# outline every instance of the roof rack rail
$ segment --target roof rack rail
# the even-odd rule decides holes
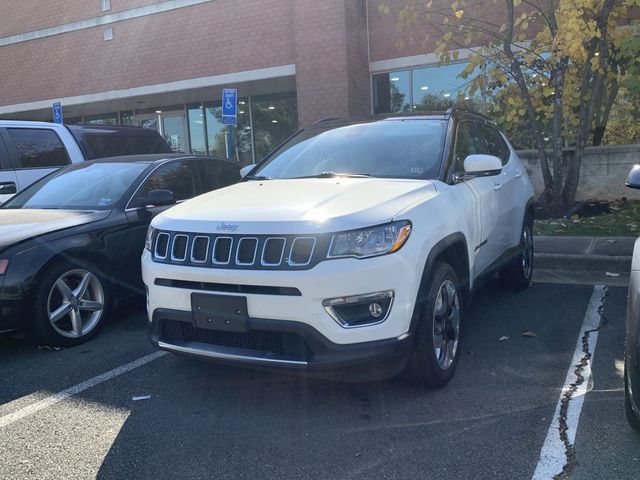
[[[326,117],[321,119],[320,119],[310,125],[310,126],[314,126],[323,122],[333,120],[337,120],[341,117]]]

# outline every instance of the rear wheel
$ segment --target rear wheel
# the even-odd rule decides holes
[[[104,319],[107,309],[108,293],[105,281],[97,268],[86,264],[80,265],[75,265],[67,263],[55,264],[44,274],[39,283],[35,296],[35,315],[32,332],[35,340],[48,345],[65,347],[80,344],[90,339],[96,334]]]
[[[633,429],[640,432],[640,417],[634,410],[629,389],[630,390],[627,373],[626,366],[625,367],[625,411],[628,422]]]
[[[458,362],[460,351],[460,338],[462,322],[462,298],[458,278],[452,267],[446,263],[436,261],[433,266],[431,276],[426,288],[425,302],[421,307],[417,326],[415,331],[412,349],[405,371],[405,377],[412,382],[431,388],[441,387],[451,379]]]
[[[499,274],[501,284],[505,287],[517,290],[522,290],[528,288],[531,284],[533,272],[534,253],[533,236],[533,218],[528,214],[525,219],[522,227],[520,245],[520,252],[515,261],[501,270]]]

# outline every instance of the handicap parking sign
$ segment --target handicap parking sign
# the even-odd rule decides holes
[[[228,125],[236,125],[237,113],[237,89],[230,88],[222,89],[222,106],[223,124]]]

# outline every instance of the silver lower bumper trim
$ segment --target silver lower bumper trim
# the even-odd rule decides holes
[[[309,363],[305,361],[276,359],[256,356],[250,356],[220,351],[196,348],[180,345],[170,344],[162,341],[158,341],[158,348],[173,352],[186,354],[204,357],[212,359],[228,360],[240,363],[254,364],[277,365],[284,366],[288,365],[295,366],[305,366]]]

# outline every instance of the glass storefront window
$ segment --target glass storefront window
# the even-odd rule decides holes
[[[135,124],[135,119],[134,112],[132,111],[124,111],[120,112],[120,123],[121,125],[130,126],[134,126]]]
[[[405,112],[411,110],[410,97],[411,90],[410,85],[410,71],[396,71],[387,73],[379,74],[373,76],[373,93],[374,113],[386,113]]]
[[[249,102],[248,98],[238,98],[238,114],[236,127],[230,127],[222,124],[222,110],[219,102],[214,102],[205,104],[206,127],[207,134],[208,150],[210,155],[227,156],[227,143],[231,140],[232,145],[230,151],[232,160],[236,161],[242,165],[250,164],[253,160],[252,152],[251,131],[249,111]],[[229,128],[231,128],[231,139],[229,138]]]
[[[203,107],[202,105],[190,105],[188,108],[188,116],[191,152],[195,154],[206,154],[207,152],[205,138],[204,116]]]
[[[267,154],[298,129],[297,98],[295,91],[285,93],[251,97],[255,154],[256,162],[260,161]]]
[[[119,125],[118,113],[116,112],[115,113],[101,114],[99,115],[85,116],[83,121],[87,124],[106,125]]]
[[[466,63],[458,63],[417,69],[413,70],[413,98],[414,110],[421,111],[438,111],[445,110],[453,106],[464,94],[463,90],[466,85],[467,80],[458,77],[468,64]]]

